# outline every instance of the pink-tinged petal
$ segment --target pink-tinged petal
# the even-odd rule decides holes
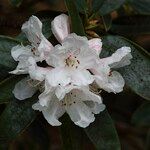
[[[22,30],[26,35],[28,39],[32,44],[34,47],[38,47],[39,43],[41,42],[42,30],[42,22],[35,16],[31,16],[28,21],[24,23],[21,29],[22,29]]]
[[[52,68],[50,67],[42,68],[44,67],[38,67],[34,58],[30,57],[28,60],[29,64],[29,74],[31,78],[35,80],[42,81],[44,80],[46,75]]]
[[[99,55],[102,49],[102,42],[100,38],[94,38],[88,41],[88,42],[90,49],[94,50],[95,51],[97,55]]]
[[[59,68],[55,68],[48,72],[50,73],[47,73],[46,78],[46,83],[47,81],[49,85],[53,87],[55,87],[59,85],[64,86],[68,85],[71,81],[71,79],[70,75],[67,70],[66,68],[61,68],[57,67]]]
[[[131,48],[129,47],[124,46],[124,47],[119,48],[118,50],[109,57],[101,59],[100,62],[103,63],[107,64],[108,65],[112,68],[119,68],[130,64],[131,62],[132,57],[131,52]]]
[[[14,89],[13,92],[14,95],[17,99],[22,100],[32,97],[37,90],[37,88],[33,87],[30,86],[28,82],[29,78],[28,76],[27,78],[25,78],[20,81],[16,84]]]
[[[63,40],[67,37],[70,32],[69,21],[69,17],[67,15],[63,14],[62,14],[58,16],[54,18],[54,19],[51,23],[51,27],[52,31],[56,38],[61,44]]]
[[[93,122],[95,119],[94,115],[88,106],[81,101],[76,101],[76,103],[74,103],[71,105],[67,107],[66,106],[66,110],[72,121],[77,125],[83,128],[88,127],[86,126],[90,126],[88,125]]]
[[[123,78],[119,72],[115,71],[112,71],[110,75],[106,77],[107,76],[98,75],[100,74],[96,75],[95,76],[95,80],[97,84],[98,84],[101,89],[103,89],[108,92],[118,93],[122,91],[123,91],[123,89],[125,82]]]
[[[50,51],[53,49],[53,45],[43,36],[42,35],[42,39],[38,48],[38,50],[40,54],[41,61],[44,60],[46,60],[49,55]]]

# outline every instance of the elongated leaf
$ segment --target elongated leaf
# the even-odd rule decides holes
[[[82,149],[82,143],[83,145],[82,139],[83,141],[82,137],[82,133],[80,128],[74,125],[73,124],[68,116],[64,115],[62,119],[61,132],[61,134],[63,142],[63,149],[66,150],[78,150]]]
[[[117,9],[122,5],[124,5],[122,4],[126,1],[124,0],[93,0],[93,11],[96,12],[94,11],[99,11],[100,15],[104,15],[108,14]]]
[[[150,102],[146,102],[148,103],[145,103],[137,109],[134,113],[132,117],[132,122],[137,125],[140,126],[149,126],[150,128]]]
[[[111,28],[112,22],[112,20],[111,15],[104,15],[106,16],[102,16],[103,22],[105,29],[105,31],[107,31]]]
[[[11,49],[12,47],[17,45],[21,43],[16,40],[12,38],[5,36],[0,36],[0,61],[1,59],[0,64],[0,81],[5,77],[7,76],[9,71],[13,70],[16,66],[17,64],[13,59],[11,55]]]
[[[84,36],[85,34],[84,29],[81,18],[80,19],[79,13],[76,7],[76,5],[74,1],[75,0],[65,0],[66,5],[68,10],[68,12],[71,18],[72,29],[73,31],[74,32],[79,35]]]
[[[17,7],[19,7],[21,4],[23,0],[10,0],[12,4],[13,5]]]
[[[16,44],[20,44],[20,42],[12,38],[5,36],[0,36],[0,61],[1,59],[0,63],[0,67],[3,66],[7,67],[8,68],[12,69],[17,66],[16,65],[16,64],[11,55],[11,51],[10,53],[12,47],[18,45]]]
[[[85,131],[86,133],[93,143],[98,150],[121,150],[119,140],[117,134],[112,120],[107,111],[108,110],[106,110],[97,115],[95,122],[90,125],[89,127],[85,128]]]
[[[23,77],[24,76],[12,76],[6,79],[1,82],[0,83],[0,104],[3,103],[5,103],[9,101],[14,97],[12,91],[14,88],[16,83],[20,81]]]
[[[111,29],[112,32],[122,35],[132,35],[145,34],[149,34],[150,32],[150,27],[149,29],[150,23],[150,16],[146,15],[134,15],[136,16],[121,17],[113,21]]]
[[[150,1],[148,0],[130,0],[130,3],[131,5],[138,13],[143,14],[150,14]]]
[[[76,6],[79,12],[80,12],[84,14],[86,14],[88,10],[88,6],[86,2],[86,0],[75,0]]]
[[[131,47],[133,59],[131,60],[131,64],[122,68],[119,69],[120,74],[121,73],[125,80],[127,86],[129,87],[137,94],[148,100],[150,99],[150,77],[149,75],[150,71],[150,61],[149,56],[144,49],[139,46],[136,44],[122,37],[118,36],[114,36],[108,35],[110,36],[105,36],[103,39],[103,49],[101,55],[102,57],[106,57],[110,55],[114,52],[119,48],[123,46],[127,46]]]
[[[32,110],[32,105],[35,101],[38,98],[36,97],[23,101],[20,101],[13,99],[7,106],[2,114],[1,113],[0,120],[0,142],[6,142],[13,139],[23,132],[30,124],[35,118],[36,115],[33,109]]]

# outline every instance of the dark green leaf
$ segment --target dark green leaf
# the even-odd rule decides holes
[[[23,77],[24,76],[12,76],[6,79],[1,82],[0,83],[0,104],[3,103],[5,103],[9,101],[13,98],[13,93],[12,92],[14,88],[16,83],[20,81]]]
[[[86,14],[88,10],[88,6],[86,2],[86,0],[75,0],[76,6],[79,12],[80,12],[84,14]]]
[[[97,115],[97,116],[95,121],[89,127],[85,128],[85,131],[95,146],[98,150],[120,150],[120,144],[115,128],[112,120],[107,111],[108,110],[106,110]]]
[[[21,4],[23,0],[10,0],[12,4],[13,5],[17,7],[19,7]]]
[[[140,15],[134,15],[136,16],[121,17],[113,21],[113,23],[111,29],[112,32],[122,35],[132,35],[145,34],[149,34],[150,32],[150,27],[149,29],[150,23],[150,16],[146,15],[148,16]]]
[[[150,0],[130,0],[130,3],[131,5],[138,13],[143,14],[150,14]]]
[[[74,32],[79,35],[84,36],[85,36],[84,28],[82,22],[81,17],[80,19],[79,13],[76,7],[76,5],[74,1],[75,0],[65,0],[66,5],[68,10],[68,12],[71,18],[72,29],[73,31]]]
[[[141,96],[146,99],[150,99],[150,77],[149,75],[150,71],[150,61],[149,56],[144,49],[139,46],[131,41],[119,36],[114,36],[108,35],[110,36],[105,36],[103,39],[103,49],[101,55],[102,57],[106,57],[110,55],[116,51],[117,49],[122,47],[123,46],[127,46],[131,47],[133,59],[131,60],[131,64],[128,66],[123,67],[119,69],[120,74],[121,73],[125,80],[127,86],[131,88],[135,93]]]
[[[103,22],[105,29],[106,32],[110,29],[112,24],[112,20],[111,15],[104,15],[106,16],[102,16]]]
[[[64,115],[61,120],[62,120],[61,123],[62,121],[61,130],[61,134],[63,142],[63,149],[66,150],[81,150],[82,148],[82,143],[83,145],[82,139],[83,141],[82,136],[82,134],[81,129],[73,124],[73,123],[67,115]]]
[[[16,67],[17,64],[13,59],[11,55],[11,48],[21,43],[16,40],[12,38],[5,36],[0,36],[0,61],[1,59],[0,64],[0,81],[2,77],[3,78],[8,75],[8,72],[12,70]]]
[[[6,107],[2,114],[1,113],[0,120],[0,142],[6,142],[15,138],[25,130],[35,118],[36,114],[32,108],[32,104],[34,103],[37,98],[36,96],[27,100],[21,101],[13,99]]]
[[[137,125],[140,126],[149,126],[150,128],[150,102],[146,102],[148,103],[145,103],[137,109],[134,113],[132,117],[132,122]]]
[[[16,64],[11,55],[11,49],[12,47],[18,45],[16,44],[20,44],[21,43],[16,40],[12,38],[5,36],[0,36],[0,60],[1,60],[0,62],[0,66],[4,66],[8,68],[12,69],[17,66],[16,65]]]
[[[108,14],[117,9],[122,5],[124,5],[122,4],[126,1],[124,0],[93,0],[93,10],[94,12],[99,11],[100,15],[104,15]]]

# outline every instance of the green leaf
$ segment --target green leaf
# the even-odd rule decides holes
[[[17,64],[13,59],[11,55],[11,48],[19,44],[20,44],[20,42],[12,38],[6,36],[2,36],[1,34],[0,39],[0,61],[1,59],[0,64],[0,80],[8,75],[8,72],[12,70],[16,67]]]
[[[120,150],[120,143],[112,120],[109,114],[108,114],[107,110],[106,110],[97,115],[96,119],[89,127],[85,128],[85,131],[86,133],[93,143],[98,150]]]
[[[150,148],[150,128],[147,134],[146,145],[146,150],[149,150]]]
[[[34,101],[37,100],[37,96],[34,97],[27,100],[21,101],[13,99],[12,100],[6,107],[2,114],[1,113],[0,120],[0,142],[6,142],[15,138],[25,130],[35,118],[36,116],[36,114],[32,108],[32,104],[36,102]]]
[[[69,15],[70,15],[71,19],[72,28],[73,32],[74,32],[79,35],[81,36],[85,36],[84,28],[82,22],[81,17],[80,19],[79,13],[76,7],[76,5],[74,1],[75,0],[65,0],[65,3],[67,7]]]
[[[119,71],[121,73],[125,80],[127,86],[131,88],[135,93],[148,100],[150,99],[150,77],[149,75],[150,71],[150,61],[149,56],[145,50],[143,48],[136,44],[122,37],[118,36],[113,36],[109,35],[103,37],[103,49],[101,55],[102,57],[106,57],[111,55],[113,53],[119,48],[120,48],[123,46],[127,46],[131,47],[132,52],[131,53],[133,57],[130,65],[120,68]]]
[[[16,64],[11,55],[11,48],[17,45],[18,44],[20,44],[20,42],[12,38],[5,36],[0,36],[0,61],[1,59],[0,63],[0,67],[3,66],[8,67],[6,68],[14,69],[15,66],[16,68]]]
[[[93,0],[93,4],[92,9],[93,7],[93,12],[97,12],[98,11],[102,16],[108,14],[117,9],[122,5],[124,4],[125,0]]]
[[[105,29],[106,32],[110,29],[112,24],[112,20],[111,15],[104,15],[106,16],[102,16],[103,22]]]
[[[19,7],[21,4],[23,0],[10,0],[12,5],[17,6],[15,7]]]
[[[150,0],[130,0],[130,4],[138,13],[143,14],[150,14]]]
[[[126,36],[132,35],[145,34],[149,34],[150,32],[150,27],[149,29],[150,23],[150,16],[148,15],[136,15],[134,16],[128,16],[128,17],[126,16],[118,18],[117,19],[113,21],[111,29],[112,32],[122,35],[128,35]]]
[[[150,102],[147,102],[145,103],[138,108],[134,113],[132,117],[132,123],[136,124],[138,126],[146,126],[150,127]]]
[[[8,102],[14,97],[12,92],[14,88],[16,83],[20,81],[23,77],[24,76],[19,75],[21,76],[12,76],[6,79],[1,82],[0,83],[0,104]]]
[[[73,123],[69,117],[70,116],[64,115],[61,119],[62,124],[61,127],[61,133],[63,145],[63,149],[66,150],[79,150],[83,149],[82,147],[84,142],[83,139],[84,139],[83,136],[84,133],[82,129],[81,131],[81,128],[73,124]]]
[[[75,0],[76,6],[79,12],[84,13],[82,14],[87,14],[88,8],[88,4],[87,6],[86,0]]]

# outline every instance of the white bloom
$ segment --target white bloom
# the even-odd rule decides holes
[[[81,86],[86,86],[90,84],[94,81],[94,77],[93,76],[89,71],[88,69],[92,68],[95,64],[95,63],[98,58],[97,52],[98,53],[100,50],[102,45],[101,40],[97,38],[92,40],[87,41],[89,40],[85,37],[79,36],[78,37],[75,33],[69,34],[70,31],[68,19],[68,15],[63,14],[59,16],[58,16],[53,20],[51,25],[53,34],[54,34],[57,39],[61,44],[62,45],[56,45],[49,55],[46,60],[49,65],[55,67],[50,72],[46,74],[46,81],[50,86],[55,87],[59,85],[64,86],[71,84]],[[96,52],[91,49],[96,49],[97,53],[94,53]],[[96,45],[92,45],[92,43],[96,43]]]
[[[22,27],[22,30],[26,35],[28,39],[31,43],[31,45],[24,46],[22,45],[18,45],[12,48],[11,53],[11,54],[15,61],[19,61],[17,68],[13,71],[9,73],[18,74],[24,74],[28,73],[28,68],[29,64],[28,63],[28,59],[29,57],[33,57],[34,58],[36,62],[45,60],[49,53],[53,47],[51,43],[46,39],[42,33],[42,24],[40,20],[35,16],[33,16],[29,18],[29,21],[25,22]]]
[[[103,102],[102,101],[101,97],[89,91],[89,89],[85,87],[80,88],[78,87],[75,88],[75,87],[70,88],[71,87],[62,87],[64,88],[68,88],[71,90],[69,90],[70,92],[66,94],[64,98],[60,101],[59,101],[54,92],[54,90],[52,90],[49,92],[46,91],[39,96],[39,101],[32,106],[34,108],[33,109],[37,110],[42,111],[43,114],[46,120],[53,126],[58,126],[62,124],[60,123],[58,119],[66,112],[67,112],[73,122],[77,125],[84,128],[86,127],[95,120],[94,114],[98,114],[99,113],[105,109],[105,105],[101,103]],[[43,106],[43,101],[45,101]]]
[[[107,92],[111,92],[118,93],[122,91],[124,86],[125,82],[123,78],[120,73],[116,71],[112,71],[113,68],[117,68],[125,66],[130,64],[131,63],[130,60],[132,58],[131,51],[130,47],[123,47],[119,49],[111,56],[106,58],[103,58],[98,60],[96,65],[91,70],[91,71],[95,76],[95,80],[99,87],[107,91]]]
[[[124,83],[124,79],[117,71],[113,71],[113,69],[125,66],[130,64],[131,54],[131,49],[128,47],[123,47],[117,50],[112,56],[105,58],[99,58],[99,55],[102,49],[102,44],[101,39],[97,38],[89,40],[85,37],[76,35],[74,32],[70,34],[69,21],[68,16],[64,14],[58,16],[53,20],[51,25],[52,31],[56,38],[59,42],[61,43],[53,47],[49,41],[43,36],[42,31],[42,24],[37,17],[33,16],[22,26],[22,30],[27,36],[32,45],[28,46],[23,46],[19,45],[13,48],[11,52],[12,56],[14,60],[19,61],[17,68],[11,73],[18,74],[23,74],[28,73],[31,78],[24,79],[18,83],[17,83],[13,92],[16,98],[22,100],[31,97],[36,91],[40,89],[42,93],[39,96],[39,101],[33,105],[33,109],[41,111],[46,119],[51,125],[56,126],[61,125],[58,119],[66,112],[67,112],[73,122],[77,125],[81,127],[86,127],[95,120],[94,114],[98,114],[106,108],[102,101],[101,97],[91,92],[88,87],[95,81],[100,88],[105,90],[111,92],[117,93],[123,90]],[[41,65],[44,61],[48,65],[45,67]]]
[[[52,22],[52,29],[53,33],[59,42],[61,42],[61,45],[56,45],[49,55],[46,60],[48,64],[54,67],[50,72],[46,74],[46,81],[50,86],[55,87],[59,85],[64,86],[71,84],[81,86],[86,86],[90,84],[95,80],[99,87],[109,92],[117,93],[122,91],[124,86],[124,80],[121,75],[117,72],[112,70],[112,68],[117,68],[125,66],[130,64],[130,59],[132,58],[131,54],[131,49],[128,47],[123,47],[119,49],[111,56],[106,58],[100,59],[99,55],[102,49],[102,43],[100,38],[96,38],[89,40],[85,37],[77,36],[75,33],[69,34],[70,29],[69,28],[68,16],[63,14],[56,17]]]

